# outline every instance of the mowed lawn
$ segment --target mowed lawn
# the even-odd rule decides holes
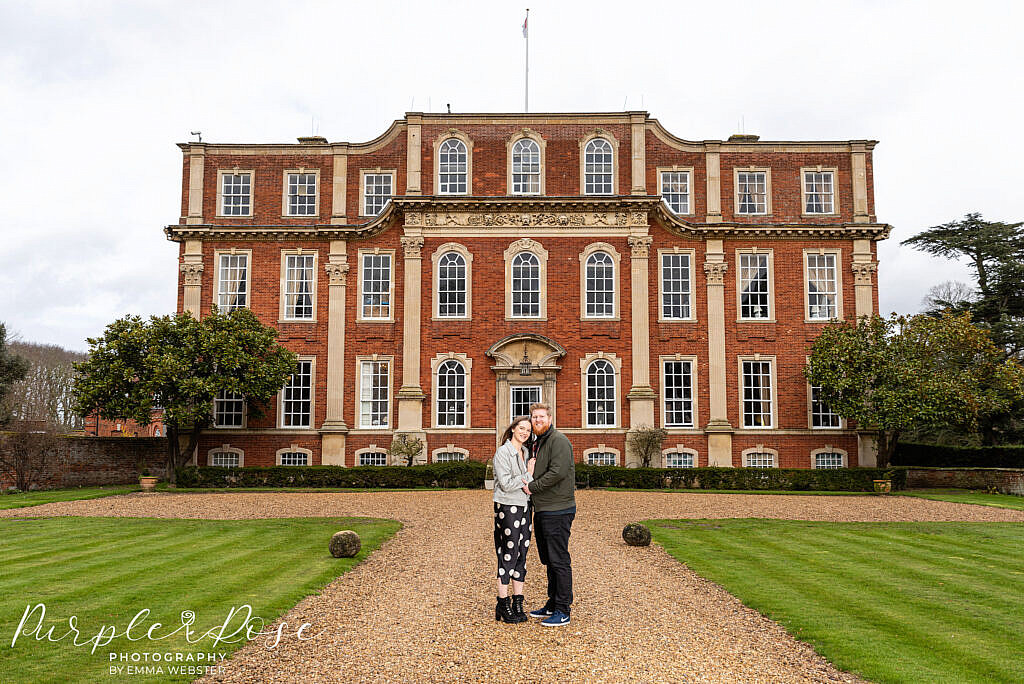
[[[229,655],[246,642],[216,645],[202,634],[225,623],[233,607],[238,611],[223,634],[229,635],[245,623],[244,604],[252,606],[252,614],[269,624],[301,600],[356,565],[401,527],[399,522],[366,518],[241,520],[235,521],[65,517],[0,520],[0,682],[82,681],[124,680],[126,673],[113,677],[108,669],[114,665],[140,667],[162,665],[163,672],[152,676],[128,676],[133,681],[192,681],[198,674],[171,675],[167,662],[122,661],[119,654],[169,653]],[[152,611],[133,629],[134,642],[121,636],[91,652],[92,644],[75,647],[73,634],[55,643],[45,639],[51,625],[54,640],[69,632],[69,619],[75,615],[80,644],[94,638],[101,628],[112,626],[122,635],[135,615],[144,608]],[[361,537],[362,549],[354,559],[335,559],[327,551],[331,535],[341,529],[354,529]],[[163,624],[151,636],[165,635],[182,626],[182,612],[191,611],[196,615],[189,644],[183,631],[162,640],[148,640],[145,633],[156,621]],[[38,612],[25,624],[12,648],[12,641],[25,610],[44,603],[45,619],[37,637],[32,633],[39,621]],[[313,623],[303,636],[311,637],[329,626]],[[289,624],[285,633],[294,635],[300,624]],[[171,666],[206,664],[184,660]],[[261,623],[255,620],[250,623],[257,632]]]
[[[55,502],[101,498],[138,491],[139,487],[131,485],[121,485],[123,486],[90,487],[24,492],[0,495],[0,510],[32,506]]]
[[[946,493],[939,490],[930,490],[926,492],[917,492],[911,491],[898,493],[901,495],[940,501],[988,506],[1018,510],[1024,510],[1024,497],[1020,496],[1003,494],[992,494],[981,492],[968,492]]]
[[[751,519],[729,520],[655,520],[646,522],[658,544],[696,573],[719,584],[749,606],[783,625],[791,634],[808,643],[838,667],[878,682],[1024,682],[1024,523],[837,523]]]

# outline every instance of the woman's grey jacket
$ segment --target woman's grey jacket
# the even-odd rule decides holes
[[[534,480],[527,471],[522,451],[517,452],[510,439],[498,448],[493,459],[494,481],[494,488],[493,501],[501,504],[526,506],[530,497],[522,490],[524,478],[527,482]]]

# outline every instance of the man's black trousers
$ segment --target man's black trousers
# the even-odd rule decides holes
[[[548,582],[548,606],[553,610],[561,611],[568,616],[573,601],[571,560],[568,548],[571,526],[575,516],[575,508],[567,511],[534,512],[534,534],[540,561],[546,566]]]

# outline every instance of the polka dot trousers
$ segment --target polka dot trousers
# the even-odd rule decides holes
[[[494,502],[494,541],[498,564],[497,577],[502,584],[507,584],[512,580],[521,582],[525,580],[526,572],[526,556],[530,541],[532,525],[532,507],[529,503],[525,506],[507,505]]]

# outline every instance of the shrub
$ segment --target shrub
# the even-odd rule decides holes
[[[892,479],[894,490],[905,488],[906,469],[853,468],[832,470],[725,468],[626,468],[614,466],[594,466],[576,464],[577,478],[584,476],[592,487],[618,487],[640,489],[675,488],[713,490],[845,491],[873,491],[873,479]]]
[[[893,465],[916,467],[965,467],[988,468],[1024,468],[1024,446],[957,447],[953,446],[942,446],[912,443],[899,443],[893,458]]]
[[[416,487],[479,488],[483,486],[485,464],[472,461],[457,462],[412,466],[365,466],[349,468],[338,466],[287,466],[231,468],[213,467],[186,467],[178,470],[178,487],[192,487],[256,488],[263,487],[343,488],[411,488]]]

